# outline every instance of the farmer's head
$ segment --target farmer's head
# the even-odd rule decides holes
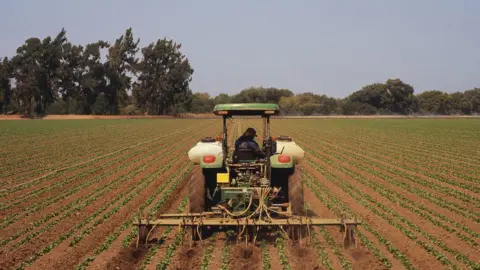
[[[253,128],[250,127],[248,128],[247,129],[243,135],[247,137],[249,137],[253,139],[255,137],[257,137],[256,130]]]

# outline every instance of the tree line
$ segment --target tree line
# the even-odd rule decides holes
[[[191,102],[192,92],[189,87],[193,71],[187,58],[180,51],[181,45],[164,38],[151,43],[139,49],[139,39],[135,39],[131,27],[113,43],[101,40],[85,45],[72,44],[68,39],[64,28],[54,37],[49,36],[42,39],[35,37],[27,39],[16,51],[16,55],[10,58],[5,57],[0,62],[0,111],[4,113],[18,113],[29,116],[33,114],[42,115],[49,113],[56,114],[131,114],[140,110],[150,114],[162,115],[178,113]],[[138,57],[140,51],[142,58]],[[106,59],[102,60],[104,54]]]
[[[151,43],[142,48],[139,47],[140,38],[135,39],[130,27],[112,43],[102,40],[84,45],[74,44],[68,40],[66,30],[62,29],[55,37],[29,38],[16,50],[16,56],[0,59],[0,113],[13,114],[21,114],[26,116],[52,114],[127,114],[174,115],[185,113],[210,113],[215,105],[221,103],[234,103],[271,102],[279,104],[283,115],[334,115],[413,114],[480,114],[480,87],[462,92],[448,93],[437,90],[431,90],[416,94],[413,86],[398,79],[389,79],[384,83],[375,83],[365,86],[344,98],[335,98],[311,92],[295,94],[289,89],[258,87],[247,88],[234,95],[223,94],[213,97],[204,92],[192,92],[190,85],[194,71],[185,55],[180,52],[181,45],[165,38]]]
[[[436,90],[425,91],[419,94],[414,94],[414,88],[398,79],[389,79],[384,83],[374,83],[363,87],[359,90],[354,92],[345,98],[335,98],[310,92],[298,94],[294,94],[291,90],[274,88],[252,87],[245,89],[234,95],[221,94],[211,98],[208,93],[194,93],[191,104],[191,113],[210,113],[215,105],[221,103],[233,103],[272,102],[278,104],[283,115],[374,115],[378,114],[389,115],[393,114],[404,115],[412,114],[435,115],[442,115],[463,114],[468,115],[480,113],[480,88],[476,88],[462,92],[448,93]]]

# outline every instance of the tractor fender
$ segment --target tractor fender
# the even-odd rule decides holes
[[[200,167],[203,169],[218,169],[224,167],[222,155],[215,155],[217,156],[209,155],[205,155],[200,158]],[[215,159],[214,161],[210,160],[212,159],[213,156]]]
[[[295,163],[293,155],[283,154],[277,154],[270,156],[270,160],[271,168],[293,168]]]

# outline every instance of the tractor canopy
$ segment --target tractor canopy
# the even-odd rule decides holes
[[[215,106],[213,112],[215,115],[232,117],[230,116],[251,116],[255,115],[260,116],[279,115],[279,107],[277,104],[269,103],[237,103],[235,104],[219,104]]]

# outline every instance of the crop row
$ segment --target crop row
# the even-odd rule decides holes
[[[375,158],[365,157],[368,154],[359,155],[358,151],[350,150],[343,156],[341,160],[355,157],[355,163],[360,163],[367,160],[369,166],[374,166],[380,169],[384,172],[399,176],[412,182],[418,184],[422,187],[421,189],[414,186],[403,181],[398,181],[391,177],[388,177],[388,181],[393,181],[397,185],[403,187],[406,191],[415,192],[418,194],[422,194],[422,197],[427,198],[440,205],[458,213],[463,216],[477,220],[480,215],[479,213],[473,212],[465,207],[453,202],[446,203],[445,201],[439,200],[438,196],[429,193],[423,187],[428,187],[434,190],[454,196],[462,198],[467,201],[472,200],[477,201],[480,200],[466,194],[460,193],[455,190],[448,189],[431,183],[422,179],[417,176],[413,176],[392,166],[381,165]],[[332,144],[330,148],[324,148],[318,149],[322,144],[315,138],[305,135],[296,136],[297,142],[307,149],[314,155],[321,155],[321,159],[325,158],[325,154],[321,153],[333,153],[332,148],[337,149],[337,146]],[[313,144],[317,145],[317,149],[313,150],[307,146]],[[339,148],[339,152],[345,152],[345,148]],[[310,143],[300,143],[304,140]]]
[[[345,181],[339,181],[329,172],[325,170],[321,170],[322,174],[326,176],[331,181],[339,186],[353,198],[363,206],[367,208],[377,215],[381,217],[393,226],[400,230],[404,234],[426,250],[426,251],[434,256],[444,264],[450,265],[454,264],[443,254],[435,249],[429,244],[418,236],[416,236],[414,232],[418,233],[438,246],[445,251],[450,253],[459,260],[469,266],[474,266],[475,264],[464,255],[458,251],[450,248],[437,238],[426,232],[416,225],[407,219],[401,216],[395,211],[387,207],[352,185]],[[407,227],[400,224],[404,222]],[[313,162],[309,165],[316,166]],[[395,218],[390,218],[387,214],[388,214]]]
[[[112,206],[118,201],[123,198],[130,193],[130,195],[121,202],[121,205],[125,205],[129,201],[141,190],[146,189],[147,184],[154,180],[171,166],[171,162],[164,167],[161,167],[157,170],[151,173],[146,177],[141,180],[137,185],[140,185],[139,189],[135,191],[136,186],[132,186],[124,192],[117,195],[114,199],[104,203],[103,207],[96,211],[86,219],[78,223],[73,229],[66,233],[62,235],[55,241],[42,250],[35,252],[33,256],[32,256],[21,264],[22,268],[32,263],[39,257],[44,255],[49,252],[65,240],[73,235],[89,223],[94,220],[98,217],[105,211]],[[110,214],[104,214],[103,219],[99,219],[95,222],[93,226],[96,226],[100,224],[110,216]],[[75,236],[74,239],[83,238],[85,235],[90,233],[92,231],[87,229],[83,231],[80,235]],[[109,213],[113,214],[115,212],[121,207],[117,207],[113,208]],[[176,161],[177,159],[173,160]]]
[[[106,137],[104,133],[100,138],[109,138],[106,142],[100,139],[93,140],[89,137],[87,143],[83,143],[76,141],[71,141],[72,145],[61,145],[56,148],[49,147],[43,152],[41,156],[35,158],[30,161],[33,165],[33,167],[22,160],[15,161],[14,157],[9,157],[9,159],[13,165],[8,166],[15,166],[18,162],[22,161],[22,168],[26,168],[28,172],[34,170],[33,174],[25,175],[21,175],[15,179],[16,181],[31,177],[32,176],[44,172],[50,168],[53,168],[61,166],[65,167],[74,163],[80,158],[94,157],[111,152],[116,149],[123,148],[131,146],[131,141],[135,141],[136,138],[141,138],[144,140],[151,140],[153,135],[155,135],[153,139],[165,137],[172,133],[161,132],[159,137],[157,133],[153,133],[150,126],[146,126],[141,129],[135,130],[130,132],[116,133],[108,137]],[[195,127],[193,126],[179,130],[175,126],[171,128],[175,131],[173,133],[184,132]],[[10,167],[4,170],[0,170],[12,174],[20,173],[19,172]],[[162,126],[161,131],[166,129],[169,126]],[[22,153],[19,158],[22,159],[26,153]],[[97,138],[98,136],[94,134],[93,138]],[[69,149],[69,151],[65,153],[65,149]],[[48,162],[44,164],[41,162]],[[82,154],[88,154],[86,156]],[[6,177],[6,175],[0,177]]]
[[[115,141],[118,139],[127,139],[123,141],[117,140],[122,143],[128,143],[139,138],[146,140],[153,138],[161,134],[166,134],[180,130],[185,126],[192,126],[200,121],[171,121],[167,120],[163,121],[161,125],[155,125],[155,121],[146,120],[142,121],[130,122],[130,124],[113,125],[105,121],[106,124],[99,127],[91,127],[74,129],[74,130],[61,127],[52,131],[44,136],[40,136],[35,132],[22,137],[17,135],[8,140],[8,145],[2,148],[2,153],[14,153],[25,154],[25,150],[29,150],[43,152],[47,149],[47,152],[53,148],[68,149],[75,144],[79,146],[92,143],[97,145],[98,141],[104,142]],[[34,149],[30,147],[33,143],[40,146]],[[94,120],[89,124],[95,124]],[[78,121],[76,124],[81,124]],[[75,121],[70,122],[75,123]]]
[[[302,179],[305,184],[312,192],[328,209],[334,213],[339,216],[345,213],[350,215],[354,215],[354,214],[347,205],[328,192],[328,189],[320,183],[307,172],[302,172]],[[397,249],[393,247],[392,243],[390,242],[383,236],[375,230],[367,223],[362,223],[360,228],[366,230],[377,238],[380,243],[384,244],[388,251],[392,253],[392,255],[402,263],[405,268],[410,269],[415,269],[410,261],[404,253]],[[391,266],[391,263],[386,259],[385,255],[380,252],[372,252],[381,260],[383,260],[385,265]],[[369,249],[371,248],[370,244],[365,246]],[[361,233],[360,229],[357,233]]]
[[[89,234],[98,226],[103,223],[103,221],[117,212],[122,208],[122,205],[126,205],[129,201],[136,197],[136,196],[141,190],[145,189],[148,184],[155,180],[157,176],[166,171],[170,167],[166,165],[166,167],[155,175],[154,176],[150,175],[147,182],[142,182],[148,178],[143,178],[143,181],[137,183],[137,185],[141,185],[140,188],[133,193],[130,193],[130,196],[127,195],[130,190],[125,193],[121,194],[115,199],[108,204],[104,206],[101,210],[96,212],[96,214],[85,220],[74,228],[79,231],[80,233],[75,236],[70,242],[70,246],[75,246],[75,244]],[[37,252],[36,255],[32,257],[25,261],[23,265],[27,265],[33,262],[35,258],[40,253],[42,255],[46,253],[47,249],[45,249],[40,252]],[[94,221],[95,217],[99,217],[100,213],[110,207],[110,211],[103,215],[103,219],[98,219]],[[113,207],[113,202],[114,202],[121,198],[126,198],[119,204]],[[71,236],[74,232],[71,232],[61,237],[65,239]],[[85,228],[80,232],[80,231],[83,226],[92,222],[93,222],[90,226]],[[54,242],[53,246],[56,246],[64,240]],[[170,160],[173,164],[178,158]],[[133,176],[136,170],[133,170],[131,175]]]
[[[132,170],[127,174],[117,178],[109,184],[105,185],[98,190],[96,190],[82,202],[83,198],[79,198],[74,202],[64,207],[57,212],[52,213],[48,215],[42,219],[33,223],[34,227],[27,228],[13,236],[9,240],[15,239],[19,236],[24,234],[43,224],[52,218],[60,215],[60,213],[65,212],[62,216],[58,218],[47,226],[36,232],[27,236],[24,240],[14,245],[17,247],[29,241],[35,237],[48,230],[49,230],[63,220],[70,217],[74,214],[80,211],[94,202],[108,192],[110,192],[121,185],[130,178],[137,173],[138,173],[147,167],[147,165],[144,165],[136,170]],[[125,167],[118,167],[118,170],[111,172],[112,174],[117,172]],[[100,178],[109,175],[108,174],[99,176]],[[97,191],[100,193],[95,194]],[[8,243],[8,241],[4,241]]]
[[[36,204],[27,207],[21,212],[26,216],[30,215],[43,209],[53,203],[63,200],[79,191],[89,187],[92,185],[97,183],[110,175],[114,175],[118,172],[129,167],[130,164],[126,163],[119,166],[111,167],[110,165],[116,162],[128,160],[132,157],[137,158],[138,155],[142,155],[140,159],[137,159],[137,163],[151,158],[157,156],[157,160],[171,153],[171,147],[164,148],[170,152],[158,152],[154,146],[150,149],[152,150],[145,153],[142,148],[125,156],[119,156],[106,166],[99,167],[89,172],[93,173],[100,169],[109,169],[104,173],[93,178],[87,178],[88,174],[83,176],[89,180],[71,189],[53,196],[46,200]],[[130,172],[126,175],[102,186],[92,192],[96,192],[116,183],[116,180],[128,180],[128,178],[146,168],[146,164]],[[1,226],[3,228],[22,217],[19,212],[18,212],[13,215],[7,216]],[[59,211],[63,211],[68,209],[78,202],[79,198],[77,201],[64,207]],[[58,215],[58,212],[53,212],[46,217],[52,217]],[[25,197],[21,202],[28,200]],[[77,177],[70,181],[76,181]],[[81,174],[77,174],[76,176],[81,176]],[[164,146],[164,143],[159,144]]]
[[[457,258],[468,265],[473,265],[473,262],[461,253],[450,248],[445,245],[440,241],[434,237],[430,235],[425,233],[416,226],[410,222],[404,220],[407,224],[411,228],[425,236],[426,238],[431,240],[438,245],[443,249],[453,254]],[[439,256],[439,253],[435,251],[424,243],[419,243],[431,252],[436,254],[436,256]],[[329,161],[328,158],[323,155],[322,154],[321,159],[328,163],[331,163],[332,166],[338,163]],[[330,172],[326,170],[321,170],[322,174],[327,176],[330,175],[329,179],[334,179]],[[308,151],[313,155],[317,155],[315,151],[310,149],[306,146],[301,145]],[[468,239],[468,243],[475,245],[475,241],[467,238],[463,236],[462,239]],[[362,197],[357,198],[367,198],[371,199],[371,202],[376,202],[369,197],[364,192]],[[344,166],[339,166],[339,169],[344,171],[347,170]],[[343,181],[339,181],[343,186],[347,185],[347,182]],[[317,162],[311,162],[310,164],[315,167],[317,166]],[[440,256],[440,260],[447,262],[449,261]],[[377,203],[377,206],[383,207],[384,206]],[[372,185],[378,185],[375,181]],[[353,175],[354,179],[359,179],[354,176]],[[388,196],[386,193],[385,195],[387,198]],[[412,236],[409,233],[408,236]]]
[[[328,147],[347,149],[357,153],[360,150],[380,160],[384,160],[389,162],[408,172],[415,173],[421,173],[434,179],[454,186],[458,186],[473,191],[478,191],[478,189],[470,184],[465,184],[462,182],[451,180],[448,175],[437,173],[439,172],[431,173],[424,169],[413,168],[412,166],[407,166],[399,162],[397,160],[405,156],[400,154],[406,151],[404,146],[399,149],[395,149],[397,142],[392,143],[392,141],[379,144],[375,147],[378,139],[372,140],[373,137],[359,141],[354,138],[359,135],[348,133],[348,137],[333,133],[332,132],[331,138],[327,139],[323,138],[319,140],[320,134],[316,133],[313,137],[310,132],[304,132],[302,129],[302,135],[307,137],[314,138],[322,145],[328,145]],[[426,162],[431,158],[427,156],[423,156],[417,160],[415,158],[422,149],[417,146],[413,152],[408,154],[408,159],[414,159],[411,163],[416,164]],[[462,175],[463,179],[470,181],[474,183],[478,183],[480,179],[477,177],[473,177],[466,175]],[[436,159],[424,164],[428,168],[432,164],[439,161]],[[447,160],[448,163],[454,163],[457,158],[452,158]],[[465,171],[472,171],[472,166],[465,167]],[[368,145],[368,149],[361,147]],[[456,170],[458,175],[460,171]],[[388,148],[384,146],[388,144]]]
[[[52,141],[57,142],[59,144],[42,146],[34,148],[37,154],[30,153],[32,157],[28,160],[24,160],[25,153],[18,150],[17,148],[16,153],[19,153],[18,157],[13,156],[9,157],[8,161],[2,169],[6,174],[0,175],[1,178],[13,175],[35,170],[35,173],[40,173],[53,167],[64,166],[68,165],[72,161],[74,162],[80,158],[85,158],[85,155],[90,156],[96,156],[116,148],[118,149],[119,145],[123,145],[127,146],[134,137],[142,134],[132,134],[129,132],[120,132],[113,136],[113,134],[102,134],[102,136],[93,136],[98,139],[92,140],[91,135],[86,134],[87,137],[83,139],[77,138],[68,142],[60,138]],[[100,139],[106,135],[110,135],[110,139],[106,141]],[[20,162],[22,163],[22,167],[15,167]],[[64,149],[70,149],[67,151]]]
[[[360,140],[359,137],[363,137],[363,134],[349,134],[349,136],[335,136],[334,140],[336,145],[340,144],[354,147],[358,150],[374,153],[381,153],[382,159],[390,162],[400,160],[408,161],[406,164],[410,170],[430,176],[437,175],[441,177],[449,177],[453,175],[462,179],[475,183],[480,183],[479,178],[475,175],[474,171],[480,171],[480,167],[475,164],[466,164],[458,161],[458,155],[446,158],[440,158],[436,156],[432,152],[426,151],[417,145],[412,150],[405,146],[400,146],[390,141],[381,142],[376,137],[374,141],[371,137],[367,137]],[[328,140],[322,140],[324,143],[328,144]],[[334,134],[331,135],[333,140]]]
[[[152,258],[157,254],[159,246],[159,244],[156,244],[149,248],[149,250],[144,259],[140,265],[138,269],[142,270],[146,269],[147,265],[151,262]],[[176,209],[175,213],[182,213],[186,207],[188,202],[189,197],[187,195],[182,201],[178,208]],[[173,226],[168,226],[165,231],[164,230],[160,238],[160,239],[164,239],[165,238],[171,233],[174,228]]]
[[[139,211],[141,212],[154,201],[159,194],[162,193],[162,195],[149,212],[151,214],[155,212],[165,205],[164,204],[178,184],[184,177],[190,173],[191,167],[187,166],[185,171],[177,175],[172,175],[158,188],[154,194],[153,194],[140,206]],[[95,260],[95,257],[100,255],[104,251],[109,248],[112,243],[119,237],[122,232],[128,229],[132,229],[132,225],[136,218],[137,213],[134,213],[117,229],[107,237],[105,242],[94,251],[93,256],[88,257],[87,259],[78,265],[77,269],[85,269],[89,264]],[[122,241],[122,247],[124,248],[131,244],[138,235],[138,228],[134,228]],[[183,211],[187,200],[184,199],[177,210]],[[156,252],[154,247],[146,256],[151,259],[152,253]],[[164,188],[169,185],[170,185],[168,189]]]
[[[428,164],[434,164],[443,161],[447,164],[461,166],[468,171],[476,168],[480,170],[480,166],[471,160],[475,156],[469,155],[462,157],[462,153],[457,144],[449,149],[447,144],[442,144],[442,149],[445,153],[422,147],[425,142],[424,138],[414,141],[409,141],[406,137],[398,134],[391,134],[382,136],[379,132],[373,132],[370,130],[361,131],[349,130],[346,132],[315,127],[310,125],[309,127],[299,127],[295,130],[301,130],[305,134],[315,134],[317,138],[321,138],[324,143],[332,140],[337,141],[342,141],[348,145],[355,145],[367,151],[375,151],[382,152],[391,150],[396,154],[405,153],[410,158],[417,155],[421,157],[423,162],[430,161],[434,161]],[[468,145],[471,147],[471,141]]]
[[[425,158],[416,158],[416,154],[409,155],[408,159],[412,159],[411,163],[407,164],[398,161],[402,156],[398,152],[386,150],[382,150],[381,155],[377,153],[379,149],[372,149],[365,152],[370,156],[377,159],[383,160],[392,164],[408,172],[421,174],[431,178],[453,186],[457,186],[478,193],[480,190],[479,188],[475,186],[475,183],[480,183],[480,179],[477,177],[473,177],[465,174],[461,174],[457,171],[457,175],[468,182],[450,180],[452,179],[445,173],[439,173],[438,171],[434,173],[430,172],[431,169],[425,169],[431,166],[424,163],[426,166],[420,169],[415,165],[412,164],[418,164],[422,162],[425,162]],[[324,143],[331,147],[338,148],[346,149],[358,153],[358,149],[351,144],[345,145],[341,147],[336,144],[328,143]]]
[[[427,219],[435,225],[445,229],[450,232],[456,231],[442,222],[432,218],[430,215],[435,216],[478,238],[479,234],[464,226],[419,204],[412,201],[377,181],[373,181],[359,173],[349,169],[357,167],[363,171],[402,188],[407,187],[409,188],[404,190],[417,189],[406,185],[402,182],[386,176],[381,173],[381,171],[375,170],[362,165],[362,163],[356,160],[352,160],[350,159],[356,155],[354,153],[344,154],[339,154],[342,152],[330,152],[330,155],[336,158],[334,161],[330,156],[321,153],[324,151],[313,150],[309,147],[305,145],[304,148],[311,154],[326,163],[348,175],[355,178],[355,180],[373,189],[381,194],[386,198],[397,204],[402,204],[400,205],[414,212],[420,216]],[[473,245],[477,245],[474,240],[468,238],[457,232],[458,236]],[[341,161],[346,163],[350,166],[345,166],[341,165]]]

